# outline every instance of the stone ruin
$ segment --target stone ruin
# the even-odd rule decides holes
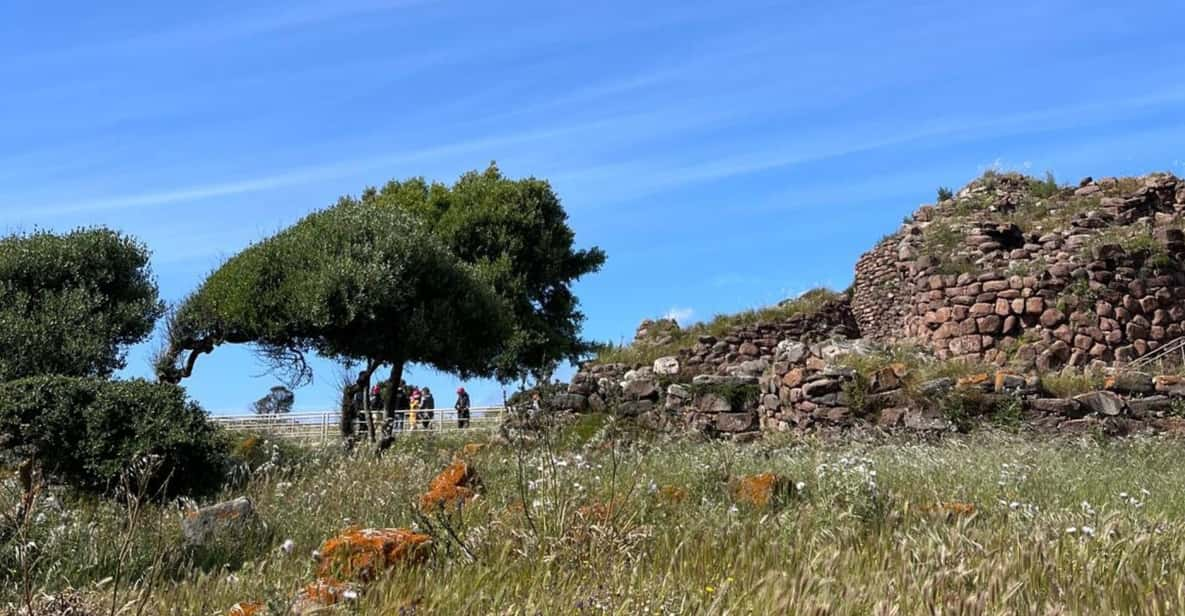
[[[779,321],[741,326],[720,337],[706,336],[651,365],[585,364],[555,405],[572,410],[611,410],[657,429],[688,430],[746,441],[765,431],[797,431],[872,425],[887,429],[948,430],[958,427],[938,402],[957,396],[970,415],[984,415],[1011,403],[1030,425],[1061,430],[1099,429],[1114,434],[1144,429],[1184,431],[1185,422],[1174,409],[1185,409],[1185,383],[1179,377],[1120,372],[1102,390],[1062,400],[1049,392],[1040,376],[1058,372],[1113,369],[1156,351],[1185,333],[1185,182],[1166,174],[1121,179],[1083,180],[1077,188],[1062,188],[1016,174],[989,173],[938,204],[923,206],[858,261],[852,290],[816,310]],[[917,348],[937,361],[959,361],[983,367],[963,379],[937,379],[906,390],[907,368],[897,363],[863,375],[834,361],[843,355],[866,354],[892,344]],[[677,340],[678,324],[667,320],[643,322],[634,344],[660,346]]]
[[[851,305],[862,334],[875,340],[919,343],[931,349],[939,359],[962,358],[1046,373],[1066,366],[1103,368],[1138,359],[1185,332],[1185,235],[1181,230],[1185,208],[1185,183],[1170,175],[1153,175],[1138,181],[1109,178],[1096,182],[1087,178],[1078,189],[1040,200],[1032,194],[1031,180],[1018,175],[997,175],[991,183],[978,179],[951,199],[921,208],[895,233],[887,237],[858,261]]]

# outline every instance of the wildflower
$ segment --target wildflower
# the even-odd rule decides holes
[[[795,484],[796,491],[801,492],[805,490],[806,486],[805,482],[800,481]]]
[[[705,592],[709,594],[711,594],[715,592],[715,588],[713,586],[709,585],[705,587]]]
[[[291,555],[295,548],[295,542],[291,539],[286,539],[282,544],[280,548],[283,553],[287,555]]]
[[[1088,526],[1082,526],[1081,529],[1082,534],[1086,536],[1093,537],[1095,533],[1095,528]]]
[[[1067,527],[1065,530],[1066,533],[1072,535],[1077,533],[1078,531],[1079,530],[1075,527]]]
[[[1014,510],[1018,509],[1021,505],[1022,504],[1017,501],[1013,501],[1008,504],[1008,505],[1010,509]]]
[[[738,509],[737,505],[733,504],[729,509],[728,512],[731,514],[735,514],[739,512],[739,507]]]

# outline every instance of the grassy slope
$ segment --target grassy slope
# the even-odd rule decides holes
[[[531,521],[520,512],[516,455],[507,448],[487,448],[475,461],[487,488],[458,525],[478,561],[470,563],[457,549],[441,549],[428,567],[395,572],[364,598],[361,613],[387,613],[414,600],[427,613],[805,613],[831,605],[830,613],[929,613],[933,604],[968,613],[1181,613],[1185,608],[1185,474],[1179,470],[1179,443],[1144,439],[1102,444],[1087,439],[1040,444],[1011,435],[985,434],[936,444],[846,444],[770,441],[754,446],[677,443],[623,450],[610,447],[548,454],[542,449],[526,454]],[[276,536],[266,545],[237,547],[252,561],[238,571],[182,567],[156,590],[148,613],[216,614],[242,599],[267,599],[278,607],[310,578],[309,553],[329,534],[349,523],[380,527],[411,525],[410,502],[462,443],[421,440],[378,461],[369,458],[312,460],[295,478],[258,476],[239,492],[253,497]],[[86,590],[112,573],[121,517],[112,505],[73,503],[62,514],[49,507],[33,532],[42,558],[32,582],[51,591],[69,583]],[[805,486],[780,509],[756,510],[732,502],[726,477],[773,470]],[[134,579],[150,563],[157,536],[172,542],[177,513],[153,510],[136,536],[129,559]],[[614,501],[612,517],[581,520],[579,506]],[[974,514],[927,512],[939,503],[973,503]],[[14,578],[6,573],[0,605],[14,598]],[[677,486],[688,493],[680,502],[663,496],[662,486]],[[285,555],[274,547],[287,538],[296,542],[295,554]]]

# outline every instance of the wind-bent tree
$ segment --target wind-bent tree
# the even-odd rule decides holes
[[[576,360],[591,350],[591,344],[579,336],[584,317],[571,286],[582,276],[600,270],[606,255],[598,248],[579,250],[574,248],[574,234],[561,203],[548,182],[537,178],[508,179],[492,163],[484,172],[468,172],[450,187],[419,178],[391,182],[380,189],[369,189],[362,194],[360,203],[393,207],[415,213],[461,260],[480,268],[512,311],[512,335],[496,360],[496,377],[505,382],[529,374],[545,379],[559,362]]]
[[[368,375],[380,366],[391,365],[391,381],[398,384],[407,363],[419,363],[467,378],[492,374],[492,361],[506,340],[505,308],[476,269],[459,261],[420,221],[397,209],[342,198],[337,205],[312,214],[277,235],[248,247],[214,272],[170,317],[167,347],[158,360],[158,374],[163,381],[177,382],[191,373],[198,357],[225,343],[252,343],[276,366],[307,377],[306,354],[313,352],[332,359],[362,362]]]
[[[57,235],[46,232],[10,236],[0,240],[0,382],[47,374],[77,377],[107,377],[125,366],[126,348],[147,338],[164,309],[149,267],[149,253],[145,245],[109,229],[95,228]]]

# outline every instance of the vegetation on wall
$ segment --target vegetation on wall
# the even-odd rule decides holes
[[[595,356],[596,363],[621,363],[629,365],[649,365],[661,357],[675,355],[681,350],[693,346],[701,336],[723,337],[736,328],[763,323],[779,322],[798,314],[812,314],[828,303],[841,298],[843,294],[824,288],[816,288],[803,293],[797,297],[775,305],[747,310],[736,313],[716,315],[711,321],[697,323],[671,333],[672,341],[658,345],[642,343],[618,344],[608,343],[601,346]]]

